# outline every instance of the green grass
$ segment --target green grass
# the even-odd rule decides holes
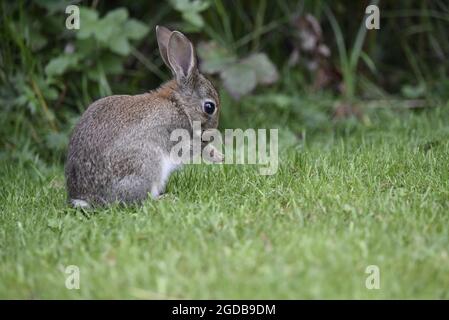
[[[158,202],[148,201],[141,207],[113,207],[84,214],[66,207],[62,167],[46,170],[27,165],[3,164],[1,172],[0,223],[0,298],[149,298],[369,298],[449,298],[449,114],[446,107],[419,113],[377,112],[370,126],[354,125],[349,134],[346,128],[314,135],[281,152],[280,169],[273,177],[260,176],[255,166],[193,166],[175,174],[168,185],[168,196]],[[80,290],[66,290],[64,267],[77,264],[81,271]],[[380,267],[381,285],[380,290],[367,290],[365,269],[369,264]]]

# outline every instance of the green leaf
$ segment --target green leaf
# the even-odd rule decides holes
[[[116,36],[117,37],[123,37],[123,35],[121,31],[120,25],[117,24],[104,19],[98,22],[94,34],[96,39],[107,46],[109,41],[114,41]]]
[[[201,15],[194,11],[186,11],[182,13],[182,15],[183,19],[198,28],[202,28],[204,25],[204,21]]]
[[[198,29],[202,28],[204,25],[204,21],[199,12],[206,10],[210,5],[210,1],[198,0],[171,0],[170,3],[177,11],[182,13],[183,19],[194,26]]]
[[[62,74],[67,70],[77,65],[78,61],[78,56],[74,54],[64,54],[62,55],[52,59],[47,65],[45,68],[45,73],[49,76],[61,75]]]
[[[84,7],[80,9],[81,20],[81,28],[77,36],[80,41],[80,50],[86,56],[98,49],[98,44],[102,48],[108,48],[114,53],[124,56],[128,55],[131,51],[129,40],[137,40],[142,38],[150,31],[146,25],[135,19],[129,19],[128,11],[124,8],[118,8],[107,13],[103,18],[99,18],[96,11]],[[93,43],[85,42],[90,39],[98,41]],[[81,43],[83,46],[81,49]]]
[[[122,31],[125,36],[130,39],[134,40],[138,40],[144,37],[149,31],[149,27],[139,21],[135,19],[130,19],[124,24],[123,31]]]
[[[255,88],[257,83],[256,72],[249,66],[241,63],[237,63],[226,69],[221,73],[221,77],[223,81],[224,86],[234,99],[238,100],[244,95],[248,94]]]
[[[101,19],[95,32],[95,35],[98,40],[104,44],[107,44],[112,41],[124,41],[118,39],[122,38],[126,39],[126,35],[123,32],[123,26],[128,17],[128,11],[124,8],[118,8],[106,14],[103,19]],[[110,45],[108,46],[112,49]]]
[[[200,67],[201,71],[208,74],[212,74],[217,73],[223,70],[228,66],[236,61],[236,57],[230,53],[227,49],[218,45],[215,41],[210,41],[208,42],[202,42],[198,44],[197,49],[198,55],[200,58]]]
[[[104,16],[103,20],[116,25],[119,25],[123,23],[127,20],[128,16],[128,12],[127,9],[123,8],[118,8],[107,13],[106,16]]]
[[[115,39],[108,43],[109,47],[111,51],[120,55],[124,56],[128,55],[131,51],[131,47],[126,37],[122,36]]]
[[[426,92],[426,88],[425,84],[420,83],[422,84],[420,84],[416,86],[409,85],[405,85],[401,88],[401,92],[404,97],[408,99],[417,99],[422,97],[425,96]]]
[[[278,80],[279,76],[276,66],[271,62],[265,53],[257,53],[251,55],[243,60],[242,59],[242,64],[249,66],[256,74],[257,82],[263,84],[272,84]]]
[[[80,7],[80,28],[76,34],[78,39],[85,39],[91,36],[96,32],[98,24],[98,15],[97,11],[84,7]]]
[[[211,4],[210,1],[200,0],[194,0],[190,3],[190,7],[194,10],[198,12],[200,12],[206,10],[210,5]]]
[[[205,10],[210,6],[210,2],[209,1],[199,0],[171,0],[170,2],[171,4],[175,9],[176,10],[180,12],[185,12],[189,11],[194,12],[200,12]]]

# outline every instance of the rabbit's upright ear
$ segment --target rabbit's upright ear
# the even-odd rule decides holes
[[[197,70],[197,63],[195,54],[193,46],[191,42],[181,33],[177,31],[173,31],[170,37],[168,44],[168,60],[173,71],[175,75],[177,81],[179,85],[184,86],[191,82],[192,78],[196,74]]]
[[[171,31],[165,27],[161,26],[156,26],[156,35],[160,54],[162,59],[167,66],[171,69],[170,62],[169,64],[168,57],[168,44],[172,31]]]

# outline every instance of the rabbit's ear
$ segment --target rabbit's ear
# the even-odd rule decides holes
[[[171,68],[168,58],[167,52],[168,50],[168,44],[170,37],[172,33],[170,30],[165,27],[161,26],[156,26],[156,35],[160,54],[165,64],[170,68]]]
[[[178,84],[183,85],[189,83],[196,71],[197,67],[196,57],[192,43],[181,33],[177,31],[173,31],[170,37],[168,44],[168,60],[177,80]]]

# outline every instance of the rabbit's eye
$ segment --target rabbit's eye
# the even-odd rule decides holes
[[[204,102],[203,106],[204,112],[210,115],[214,113],[215,111],[215,103],[210,101],[205,101],[207,102]]]

